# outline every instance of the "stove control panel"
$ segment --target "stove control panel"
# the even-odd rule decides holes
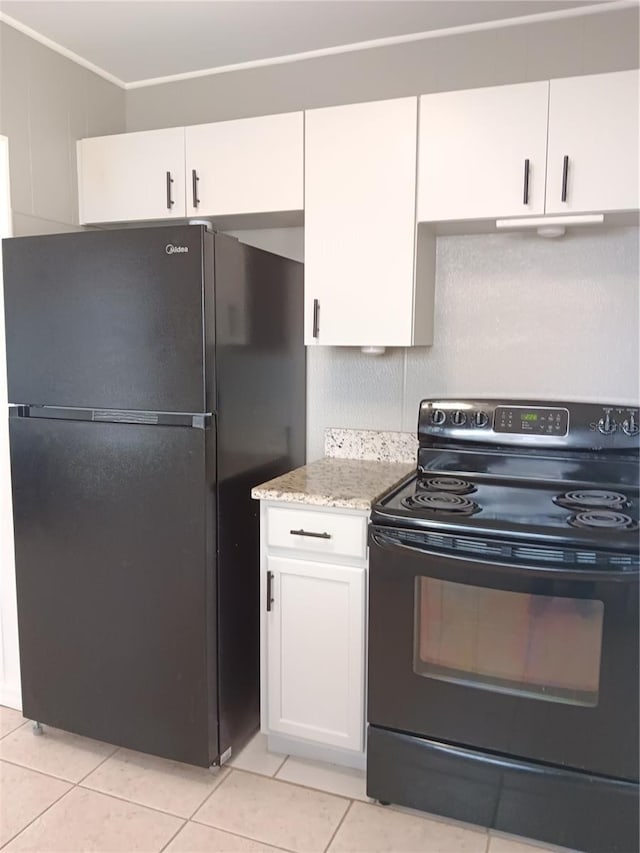
[[[419,441],[427,445],[435,441],[473,442],[477,444],[522,445],[549,448],[565,448],[597,450],[636,451],[640,448],[640,412],[638,406],[611,404],[573,403],[520,400],[498,400],[486,399],[468,400],[439,398],[424,400],[420,404],[418,428]]]
[[[541,435],[566,436],[569,430],[569,412],[566,408],[506,406],[497,406],[494,411],[494,431],[498,433],[517,433],[525,435]]]

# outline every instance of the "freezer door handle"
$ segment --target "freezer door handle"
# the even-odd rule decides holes
[[[67,408],[44,406],[34,406],[21,404],[10,406],[9,417],[86,421],[109,423],[142,424],[158,426],[183,426],[201,429],[206,429],[212,425],[212,413],[174,413],[122,410]]]

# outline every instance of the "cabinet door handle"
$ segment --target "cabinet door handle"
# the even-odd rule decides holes
[[[566,203],[567,199],[567,186],[568,180],[569,158],[566,154],[563,159],[562,189],[561,194],[561,201]]]
[[[195,169],[192,169],[192,184],[193,206],[195,208],[197,208],[199,204],[198,191],[198,186],[199,178]]]
[[[524,181],[523,200],[523,204],[526,205],[528,204],[529,192],[529,181],[530,161],[527,157],[524,162]]]
[[[332,538],[331,534],[324,532],[322,533],[306,531],[303,529],[298,530],[290,530],[290,534],[293,535],[303,536],[328,540]]]
[[[170,211],[174,202],[172,199],[171,189],[171,185],[173,182],[170,171],[166,171],[166,191],[167,209]]]
[[[266,609],[268,612],[272,610],[273,599],[272,590],[273,579],[274,577],[273,572],[267,570],[266,604]]]
[[[319,336],[319,300],[314,298],[313,309],[313,337],[317,339]]]

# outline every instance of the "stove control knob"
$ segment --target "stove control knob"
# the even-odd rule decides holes
[[[598,427],[599,431],[603,434],[609,434],[613,433],[616,429],[616,425],[615,421],[611,418],[610,413],[606,412],[604,416],[599,419],[598,423]]]
[[[632,412],[623,422],[622,427],[624,433],[629,436],[633,436],[637,435],[640,430],[635,413]]]
[[[482,411],[476,411],[473,416],[473,422],[475,427],[482,428],[486,427],[488,423],[489,418],[486,412]]]
[[[457,426],[463,426],[467,420],[467,416],[465,412],[458,410],[454,411],[451,417],[452,423]]]
[[[440,426],[444,424],[446,419],[446,415],[444,411],[439,409],[434,409],[431,414],[431,420],[432,424],[436,426]]]

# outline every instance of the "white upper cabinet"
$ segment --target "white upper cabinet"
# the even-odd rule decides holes
[[[615,211],[636,211],[640,206],[639,141],[638,111],[640,94],[638,70],[531,83],[421,96],[418,177],[418,221],[439,222]]]
[[[185,187],[184,128],[165,129],[83,139],[77,142],[79,202],[79,220],[81,224],[171,219],[185,216]]]
[[[249,214],[302,212],[303,205],[303,112],[286,113],[187,127],[185,131],[187,186],[187,216],[201,215],[214,218]]]
[[[305,113],[305,340],[307,344],[362,346],[407,346],[431,343],[430,308],[419,311],[416,307],[422,295],[414,285],[415,209],[417,123],[417,98],[409,98],[316,109]],[[427,274],[425,288],[432,287]]]
[[[541,215],[544,211],[547,117],[549,82],[529,83],[425,95],[420,98],[418,181],[418,221],[443,221],[494,218],[498,216]]]
[[[637,210],[640,206],[640,177],[639,173],[640,141],[638,116],[640,93],[639,89],[640,71],[630,71],[552,80],[550,86],[546,212],[553,214],[583,212],[622,211]]]

